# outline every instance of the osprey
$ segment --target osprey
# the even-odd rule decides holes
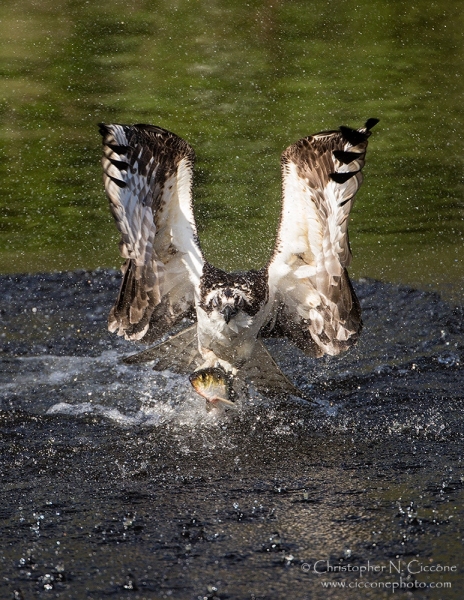
[[[125,360],[131,363],[157,359],[156,369],[189,374],[192,385],[207,401],[231,403],[231,381],[241,380],[266,393],[299,393],[279,369],[261,341],[263,337],[280,336],[287,338],[309,356],[336,355],[356,343],[362,327],[360,306],[347,273],[351,258],[347,227],[354,197],[360,186],[370,130],[379,120],[371,118],[359,130],[342,126],[339,130],[322,132],[299,140],[284,151],[281,158],[282,178],[282,211],[276,244],[272,258],[263,269],[234,273],[225,272],[206,262],[200,247],[194,216],[192,198],[194,151],[186,141],[165,129],[150,125],[101,124],[104,182],[112,213],[121,236],[120,253],[126,260],[121,269],[123,276],[118,298],[109,315],[109,330],[128,339],[152,343],[189,319],[196,322],[155,346]]]

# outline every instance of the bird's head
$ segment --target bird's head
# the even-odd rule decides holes
[[[246,273],[227,273],[208,264],[204,269],[200,286],[200,307],[210,315],[215,313],[217,317],[222,317],[227,324],[240,321],[241,326],[246,326],[250,319],[256,314],[267,299],[267,283],[264,272],[250,271]],[[247,317],[241,320],[240,315]]]
[[[229,287],[214,289],[208,304],[211,310],[217,311],[224,319],[227,324],[231,321],[230,320],[237,316],[240,311],[244,309],[247,303],[246,295],[243,291]]]

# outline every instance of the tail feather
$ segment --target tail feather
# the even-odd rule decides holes
[[[157,360],[154,369],[159,371],[168,370],[181,374],[189,374],[196,369],[202,364],[203,360],[198,350],[197,333],[197,325],[195,324],[170,337],[164,342],[134,355],[129,356],[124,359],[125,364],[134,364]]]
[[[284,374],[280,369],[262,342],[259,339],[256,344],[251,358],[239,372],[239,377],[244,380],[247,384],[251,385],[260,393],[268,397],[273,397],[292,394],[291,395],[302,397],[302,391],[297,388]]]
[[[197,331],[197,325],[195,324],[170,337],[162,343],[136,354],[127,357],[122,361],[127,364],[136,364],[155,360],[157,361],[153,368],[158,371],[169,370],[182,375],[190,374],[201,367],[204,361],[198,350]],[[307,399],[303,393],[284,375],[262,342],[258,340],[255,346],[252,356],[234,378],[233,389],[238,390],[251,386],[259,393],[267,397],[275,397],[292,395]]]

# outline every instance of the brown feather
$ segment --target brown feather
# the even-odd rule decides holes
[[[121,234],[120,253],[127,260],[122,267],[123,278],[117,300],[109,316],[109,329],[132,340],[142,339],[147,340],[161,335],[186,316],[191,316],[194,306],[194,289],[189,272],[183,261],[185,250],[176,246],[173,237],[178,227],[182,227],[184,237],[189,235],[201,266],[201,253],[199,249],[191,204],[191,182],[187,181],[189,188],[182,192],[179,170],[182,163],[184,171],[191,176],[195,152],[184,140],[164,129],[148,125],[103,125],[99,128],[103,138],[104,152],[103,163],[105,186],[113,216]],[[191,215],[191,223],[185,223],[185,217],[180,209],[181,193],[190,195],[187,201]]]
[[[261,334],[286,336],[308,355],[338,354],[356,343],[362,328],[361,310],[346,269],[352,259],[348,235],[348,222],[355,195],[362,182],[362,174],[370,129],[378,121],[372,118],[359,131],[342,126],[339,131],[327,131],[303,138],[285,150],[282,155],[283,195],[281,222],[275,252],[268,266],[270,285],[275,285],[276,305],[273,319]]]

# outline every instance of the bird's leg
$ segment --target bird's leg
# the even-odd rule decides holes
[[[196,369],[196,371],[211,368],[213,368],[217,366],[219,360],[213,351],[205,348],[200,347],[199,349],[200,353],[205,360],[205,361],[201,366]]]
[[[238,369],[232,366],[229,362],[218,359],[218,365],[220,365],[226,372],[227,373],[233,376],[237,376]]]
[[[211,350],[206,348],[200,347],[199,349],[201,354],[205,361],[201,366],[196,369],[196,371],[213,368],[220,367],[227,373],[236,376],[237,374],[237,368],[233,367],[229,362],[218,358],[215,353]]]

